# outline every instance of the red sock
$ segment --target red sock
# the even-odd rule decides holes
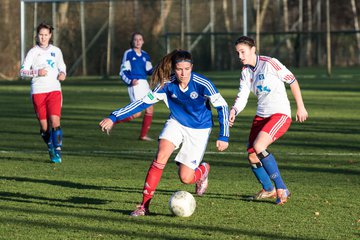
[[[152,122],[153,115],[148,113],[145,113],[143,120],[142,127],[140,135],[140,138],[147,136],[147,134],[150,128],[150,126]]]
[[[205,174],[206,168],[202,163],[198,168],[195,169],[194,178],[192,182],[189,184],[192,184],[199,180],[202,176],[204,172]]]
[[[134,116],[129,116],[131,117],[128,117],[122,120],[118,121],[115,122],[117,123],[128,122],[134,119]]]
[[[165,169],[165,164],[161,164],[157,162],[154,160],[151,165],[148,171],[143,190],[143,196],[142,205],[148,208],[157,186],[161,178],[164,167]]]

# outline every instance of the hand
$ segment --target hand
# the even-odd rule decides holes
[[[48,71],[47,72],[46,68],[41,68],[43,69],[39,69],[38,72],[38,76],[46,76]]]
[[[216,146],[218,149],[218,151],[223,151],[227,149],[229,144],[229,143],[224,141],[218,140],[216,142]]]
[[[308,114],[305,108],[305,107],[301,108],[298,108],[296,115],[296,121],[297,121],[301,123],[305,121],[308,117]]]
[[[234,109],[232,109],[230,110],[229,119],[229,126],[232,127],[235,121],[236,115],[236,113]]]
[[[109,135],[114,125],[114,122],[109,118],[105,118],[99,123],[99,127],[101,128],[101,131],[105,132]]]
[[[131,83],[132,86],[134,86],[138,85],[138,81],[140,80],[136,79],[133,79]]]
[[[62,72],[60,72],[57,78],[59,81],[64,81],[66,77],[66,75]]]

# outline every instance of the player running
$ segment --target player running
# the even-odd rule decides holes
[[[40,134],[47,145],[50,158],[53,163],[61,163],[62,134],[62,130],[60,126],[60,122],[62,103],[62,95],[60,82],[65,80],[66,76],[66,66],[64,62],[62,53],[59,48],[52,45],[51,36],[52,38],[53,27],[45,23],[40,23],[37,28],[36,45],[28,52],[20,71],[21,77],[28,78],[32,78],[31,83],[31,92],[32,100],[35,112],[40,125]]]
[[[150,90],[150,88],[147,80],[147,76],[151,75],[153,68],[149,56],[142,48],[144,41],[143,34],[136,32],[132,34],[130,45],[132,47],[126,51],[125,51],[122,62],[120,72],[120,76],[123,81],[128,87],[128,91],[131,102],[142,99]],[[149,107],[145,109],[142,126],[139,139],[146,141],[151,141],[154,140],[147,136],[149,130],[152,122],[153,114],[153,106],[149,106]],[[126,118],[119,122],[125,122],[130,121],[141,116],[141,111],[133,115]]]
[[[290,126],[291,122],[291,110],[284,83],[289,84],[297,105],[296,121],[303,122],[307,119],[308,115],[303,102],[299,85],[293,74],[282,64],[277,59],[258,55],[256,53],[255,41],[247,36],[242,36],[235,42],[235,47],[243,66],[240,82],[240,86],[238,94],[229,116],[230,126],[233,126],[236,116],[245,108],[250,92],[254,93],[258,99],[256,116],[254,117],[251,130],[247,149],[248,153],[248,159],[254,174],[262,186],[262,190],[254,196],[254,199],[277,198],[276,203],[280,205],[284,204],[291,195],[285,184],[281,176],[274,156],[267,150],[268,146],[274,142],[286,132]],[[275,189],[272,184],[271,180],[275,183]]]
[[[201,163],[208,141],[213,124],[210,103],[217,109],[220,130],[216,146],[219,151],[224,151],[228,146],[229,130],[228,107],[226,102],[211,81],[205,77],[192,71],[193,64],[191,53],[181,50],[175,50],[164,57],[155,69],[154,73],[151,80],[151,86],[156,86],[154,90],[149,92],[143,99],[134,102],[111,113],[109,117],[102,120],[99,124],[103,131],[110,131],[116,121],[121,120],[154,104],[161,100],[163,100],[170,110],[170,115],[159,137],[158,150],[147,174],[143,190],[143,198],[141,203],[136,210],[131,213],[131,216],[141,216],[149,214],[149,205],[161,177],[166,164],[173,151],[182,145],[175,159],[179,167],[178,172],[181,182],[188,184],[195,184],[195,190],[198,195],[203,195],[208,185],[208,176],[210,169],[210,165],[206,162]]]

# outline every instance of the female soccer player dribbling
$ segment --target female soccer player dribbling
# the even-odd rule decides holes
[[[109,117],[102,120],[99,124],[103,131],[109,131],[117,120],[121,120],[154,104],[161,100],[164,101],[170,110],[170,115],[159,137],[158,150],[147,174],[143,190],[143,198],[141,204],[131,214],[131,216],[141,216],[149,214],[149,205],[158,184],[162,175],[163,170],[169,158],[175,149],[182,145],[175,159],[179,167],[178,172],[181,182],[188,184],[195,184],[195,190],[198,195],[203,195],[208,185],[208,174],[210,170],[210,165],[206,162],[201,163],[206,148],[213,123],[210,103],[217,109],[220,128],[219,136],[216,142],[216,146],[219,151],[224,151],[228,146],[229,131],[228,108],[227,104],[212,82],[206,78],[192,71],[192,57],[189,52],[181,50],[175,50],[163,58],[157,66],[152,76],[151,85],[155,87],[154,91],[150,92],[141,100],[136,101],[111,113]]]
[[[122,62],[120,72],[120,76],[123,81],[128,87],[128,91],[131,102],[142,99],[150,90],[150,88],[147,79],[147,75],[151,75],[153,68],[150,59],[149,55],[142,49],[144,42],[144,38],[142,34],[138,32],[132,33],[130,44],[131,48],[125,51]],[[149,106],[149,107],[145,109],[142,126],[139,138],[140,140],[149,141],[153,140],[147,135],[150,128],[152,122],[153,114],[153,106]],[[130,121],[141,116],[141,112],[139,112],[120,121],[125,122]]]
[[[303,122],[307,119],[308,115],[303,102],[299,85],[293,74],[282,64],[277,59],[258,55],[256,53],[255,41],[247,36],[242,36],[235,42],[235,47],[243,66],[240,82],[240,86],[238,94],[229,116],[230,126],[233,126],[236,116],[245,108],[250,91],[254,93],[258,99],[258,104],[256,115],[253,120],[251,131],[249,137],[248,150],[248,159],[254,174],[262,186],[262,190],[254,196],[254,199],[277,198],[276,203],[280,205],[284,204],[290,195],[290,193],[282,179],[274,156],[267,150],[268,146],[274,142],[286,132],[290,126],[291,122],[291,110],[284,83],[290,84],[291,90],[297,105],[296,121]],[[271,180],[275,183],[275,189],[272,184]]]
[[[62,103],[62,95],[60,82],[65,80],[66,76],[66,67],[61,50],[51,44],[51,40],[53,27],[45,23],[40,23],[37,28],[36,45],[28,52],[20,71],[20,76],[25,77],[32,78],[31,85],[31,94],[34,107],[40,126],[40,134],[47,145],[51,161],[55,163],[61,162],[62,130],[60,126],[60,122]]]

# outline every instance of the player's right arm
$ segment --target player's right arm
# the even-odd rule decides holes
[[[251,82],[247,80],[247,77],[244,70],[243,69],[242,75],[240,79],[240,84],[239,91],[235,100],[234,104],[231,109],[229,115],[229,123],[230,127],[232,127],[235,121],[236,116],[244,109],[247,103],[250,92],[250,87],[252,87],[248,84]]]
[[[135,101],[129,104],[122,108],[120,108],[112,112],[108,117],[103,119],[99,124],[100,127],[102,131],[106,131],[108,133],[114,125],[115,123],[120,121],[137,113],[162,100],[166,100],[166,95],[163,91],[163,89],[156,89],[158,90],[151,91],[143,98],[140,100]]]
[[[130,51],[131,50],[127,50],[124,54],[121,66],[120,65],[120,70],[119,74],[124,83],[129,86],[132,86],[133,79],[131,75],[131,68],[130,59],[128,59],[128,55]]]
[[[44,76],[47,74],[47,70],[45,68],[39,69],[34,69],[32,65],[36,56],[34,49],[34,48],[30,50],[26,56],[24,61],[21,67],[20,72],[20,76],[23,78],[31,78],[39,76]]]

